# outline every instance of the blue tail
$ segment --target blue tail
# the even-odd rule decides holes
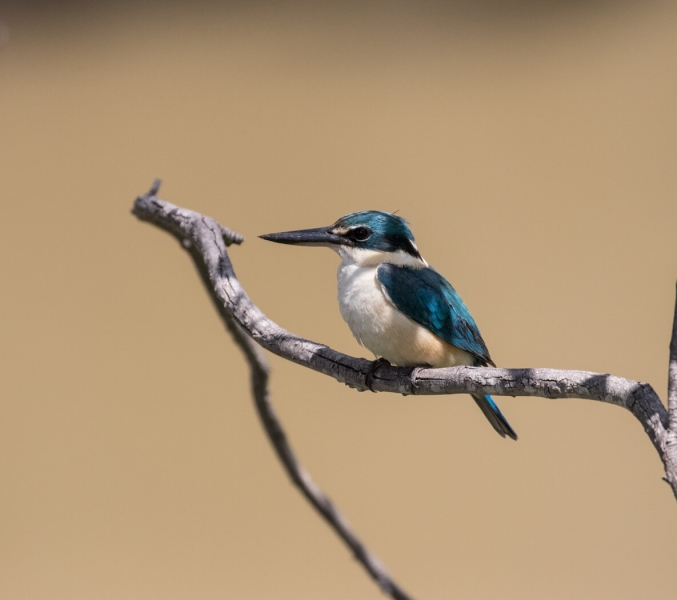
[[[518,436],[509,424],[493,400],[490,395],[472,395],[473,398],[486,417],[498,433],[503,437],[508,436],[514,440],[518,440]]]

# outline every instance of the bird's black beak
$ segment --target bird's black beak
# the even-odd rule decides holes
[[[321,227],[319,228],[274,233],[258,236],[262,239],[284,244],[315,246],[322,246],[339,245],[345,243],[344,239],[336,234],[332,233],[332,227]]]

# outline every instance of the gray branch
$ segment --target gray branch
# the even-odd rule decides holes
[[[677,295],[676,293],[675,310],[670,347],[669,362],[668,385],[668,405],[670,430],[677,431]]]
[[[178,207],[156,197],[160,183],[156,181],[150,191],[136,199],[132,212],[140,219],[150,222],[176,237],[193,258],[207,290],[224,322],[249,361],[256,406],[270,440],[292,480],[350,548],[385,593],[399,599],[409,598],[389,577],[377,559],[370,554],[348,527],[345,521],[295,458],[271,406],[267,388],[268,368],[252,340],[276,355],[327,375],[361,392],[367,389],[367,378],[372,369],[373,362],[346,355],[288,332],[266,317],[251,301],[236,278],[226,247],[243,241],[242,237],[202,214]],[[655,447],[665,467],[666,479],[677,499],[677,306],[670,350],[668,411],[651,385],[610,375],[590,372],[547,369],[506,369],[467,367],[406,369],[384,365],[373,374],[370,389],[380,392],[422,395],[471,393],[477,392],[508,396],[536,396],[546,398],[578,398],[605,402],[626,408],[639,420]]]
[[[392,579],[379,559],[369,551],[354,533],[345,519],[296,458],[280,421],[276,415],[271,402],[268,385],[269,369],[268,364],[247,330],[234,315],[231,305],[223,302],[222,295],[214,284],[216,273],[236,279],[225,248],[233,243],[240,244],[244,238],[213,220],[194,212],[181,209],[157,198],[160,181],[156,180],[148,193],[138,198],[132,212],[141,219],[152,222],[175,236],[192,257],[206,289],[226,327],[244,354],[250,367],[252,392],[256,409],[265,431],[276,453],[292,482],[334,530],[349,548],[357,560],[377,583],[382,591],[396,600],[412,600],[410,596]]]

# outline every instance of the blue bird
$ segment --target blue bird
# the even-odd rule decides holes
[[[341,314],[357,340],[377,357],[399,366],[421,366],[444,367],[461,365],[480,366],[495,365],[472,316],[454,288],[422,258],[406,221],[401,217],[381,211],[362,211],[344,216],[328,227],[276,233],[259,236],[266,240],[286,244],[330,247],[343,259],[338,269],[338,297]],[[473,394],[473,398],[498,434],[517,440],[517,436],[490,395]]]

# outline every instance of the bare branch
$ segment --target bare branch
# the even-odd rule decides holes
[[[277,417],[273,408],[268,387],[269,367],[260,350],[245,331],[235,320],[214,289],[207,264],[203,256],[204,247],[195,237],[180,235],[174,230],[170,230],[172,234],[180,240],[182,247],[190,253],[207,291],[228,330],[244,354],[250,367],[252,392],[256,409],[268,438],[291,480],[311,504],[329,524],[349,548],[357,561],[361,563],[383,592],[396,600],[411,600],[410,596],[390,577],[381,561],[368,550],[352,530],[347,521],[300,463],[293,452],[281,423]],[[177,222],[185,223],[187,218],[195,218],[200,231],[209,230],[208,246],[243,242],[244,237],[201,215],[180,209],[153,197],[159,189],[160,181],[156,179],[149,193],[138,199],[133,212],[143,219],[137,207],[142,199],[163,205]]]
[[[671,338],[669,360],[668,387],[668,398],[669,426],[670,430],[677,433],[677,293],[676,293],[674,318]]]
[[[368,550],[353,532],[345,519],[331,501],[317,485],[299,462],[290,446],[281,424],[277,418],[271,402],[268,387],[268,367],[259,349],[240,327],[235,325],[231,319],[229,328],[234,338],[245,354],[250,365],[252,380],[252,390],[257,410],[265,430],[279,458],[292,481],[300,490],[306,498],[332,527],[351,550],[358,561],[362,564],[384,593],[397,600],[409,600],[410,596],[403,591],[387,572],[381,561]]]
[[[663,445],[665,449],[664,455],[662,457],[665,466],[666,476],[666,480],[671,486],[674,492],[677,488],[677,295],[676,293],[675,306],[675,312],[674,316],[670,347],[668,378],[668,401],[669,427],[664,437]]]
[[[235,276],[226,248],[227,243],[240,243],[243,238],[226,229],[211,218],[173,205],[156,197],[157,189],[155,185],[149,193],[137,198],[132,211],[139,219],[150,222],[175,236],[191,254],[216,307],[251,362],[257,406],[269,406],[263,367],[249,338],[264,348],[286,359],[327,375],[360,391],[367,390],[367,376],[373,391],[423,395],[481,392],[496,395],[586,399],[610,403],[626,408],[639,420],[655,447],[665,467],[666,477],[677,499],[677,431],[669,426],[668,412],[650,385],[606,374],[548,369],[505,369],[462,367],[438,369],[411,369],[382,366],[372,375],[372,362],[340,353],[324,345],[304,339],[285,330],[269,319],[252,303]],[[261,418],[275,448],[293,480],[315,507],[331,524],[382,588],[396,598],[406,598],[405,592],[391,590],[380,578],[377,563],[370,564],[371,558],[362,559],[356,548],[363,548],[333,508],[327,511],[321,507],[332,506],[301,469],[287,445],[279,445],[278,437],[287,443],[278,424],[267,424],[264,410],[260,408]],[[677,363],[676,320],[671,347],[670,378],[670,411],[673,416],[677,402]],[[286,455],[293,460],[285,462]]]

